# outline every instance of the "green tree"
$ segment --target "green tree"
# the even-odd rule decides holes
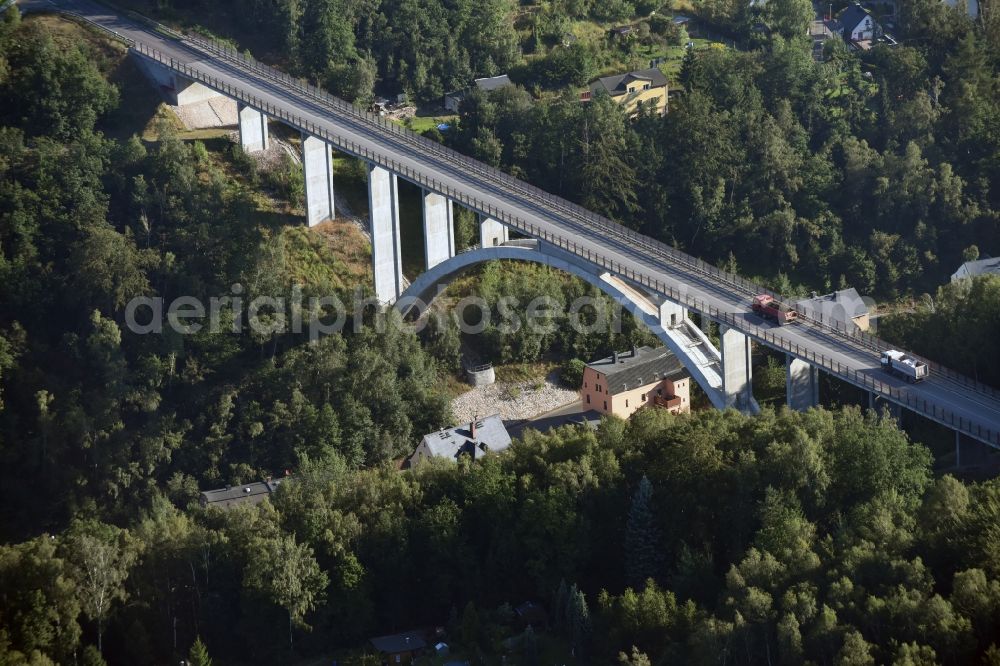
[[[807,0],[773,0],[765,4],[770,26],[773,30],[785,38],[792,40],[801,40],[807,33],[809,26],[815,15],[812,3]]]
[[[84,614],[96,624],[98,653],[103,653],[103,635],[105,626],[116,602],[124,601],[127,596],[125,583],[138,556],[138,547],[127,530],[92,520],[74,522],[60,545],[60,550],[71,563],[80,604]]]
[[[306,544],[297,543],[293,535],[279,535],[274,538],[256,538],[252,543],[244,572],[244,586],[257,592],[286,611],[288,616],[289,649],[294,649],[293,626],[309,629],[304,617],[323,600],[328,577],[320,568],[314,557],[312,548]]]
[[[208,652],[208,649],[199,636],[191,646],[188,656],[188,663],[192,666],[212,666],[213,662]]]
[[[625,572],[628,583],[638,588],[642,586],[647,579],[655,578],[659,573],[659,569],[662,562],[660,536],[653,504],[653,486],[644,474],[633,496],[627,519],[624,544],[625,554]]]
[[[64,559],[58,557],[55,539],[46,535],[42,535],[32,540],[19,544],[0,547],[0,603],[5,610],[0,622],[1,631],[13,647],[26,654],[39,653],[60,661],[71,659],[79,643],[81,632],[77,619],[81,610],[73,577]]]

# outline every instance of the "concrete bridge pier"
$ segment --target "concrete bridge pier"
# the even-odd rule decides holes
[[[269,146],[269,136],[267,122],[267,116],[261,112],[239,103],[238,110],[241,148],[246,152],[255,152],[267,150]]]
[[[499,221],[480,214],[480,242],[482,248],[497,246],[501,245],[509,240],[509,232],[506,226]]]
[[[453,211],[453,204],[451,200],[442,195],[424,190],[423,195],[423,215],[425,250],[425,268],[429,269],[455,256],[456,252],[455,245]]]
[[[403,280],[401,259],[400,228],[397,178],[395,174],[374,164],[369,164],[368,171],[369,197],[369,207],[371,218],[372,249],[375,289],[377,297],[383,304],[393,304],[403,292]]]
[[[750,339],[739,331],[720,324],[720,345],[722,372],[722,386],[726,407],[733,407],[746,413],[751,412],[753,403],[751,357],[751,346]]]
[[[312,227],[335,216],[332,157],[332,147],[320,138],[302,133],[302,147],[305,182],[305,194],[308,225]]]
[[[786,353],[786,399],[788,407],[797,411],[804,411],[819,404],[819,393],[818,370],[807,362]]]
[[[665,329],[670,328],[674,328],[683,324],[688,316],[687,308],[670,301],[665,301],[659,305],[659,316],[661,326]]]

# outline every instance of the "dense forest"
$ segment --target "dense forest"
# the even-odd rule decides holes
[[[671,23],[651,14],[657,3],[554,0],[517,7],[501,0],[477,3],[404,0],[303,0],[292,3],[244,0],[245,11],[232,13],[241,23],[224,35],[266,45],[292,69],[351,99],[368,100],[376,84],[388,94],[400,91],[435,106],[445,91],[467,87],[473,77],[509,72],[522,90],[508,88],[473,97],[464,104],[457,132],[447,133],[454,147],[701,257],[765,279],[784,292],[833,289],[846,285],[883,300],[910,293],[933,292],[976,245],[983,254],[1000,253],[998,64],[1000,60],[1000,24],[988,5],[976,22],[938,0],[901,0],[897,6],[899,46],[878,45],[867,53],[850,52],[841,40],[828,41],[826,62],[814,62],[804,33],[813,13],[810,2],[786,0],[755,8],[725,0],[702,0],[691,7],[698,19],[739,48],[690,49],[672,92],[670,112],[664,117],[643,116],[633,123],[607,98],[580,105],[576,91],[612,61],[649,66],[631,54],[646,41],[678,38]],[[640,35],[626,44],[560,45],[559,36],[580,20],[632,21]],[[200,0],[165,0],[158,5],[165,16],[191,18],[212,15]],[[340,69],[350,72],[351,85],[342,84]],[[753,30],[763,21],[770,31]]]
[[[953,272],[976,242],[983,253],[999,251],[998,191],[997,47],[991,41],[1000,38],[964,22],[936,49],[907,44],[895,48],[877,47],[860,58],[835,43],[830,61],[817,64],[799,41],[774,38],[766,48],[750,52],[716,48],[690,54],[681,73],[683,89],[664,118],[646,115],[630,123],[615,102],[602,96],[583,106],[571,96],[537,103],[523,92],[507,88],[465,103],[455,143],[460,148],[637,229],[739,271],[763,277],[786,293],[806,288],[824,291],[848,285],[880,298],[933,290]],[[950,12],[943,4],[933,3],[937,11]]]
[[[372,663],[352,649],[370,636],[420,626],[445,626],[454,649],[475,663],[506,663],[1000,664],[1000,484],[933,477],[930,454],[887,420],[852,409],[747,416],[709,411],[677,418],[657,409],[599,427],[528,434],[503,456],[400,472],[390,461],[410,451],[417,437],[452,421],[443,380],[457,360],[457,336],[448,324],[433,325],[421,337],[405,327],[359,327],[310,343],[304,335],[215,332],[139,336],[124,326],[124,304],[137,295],[271,295],[300,285],[305,297],[346,291],[341,258],[319,245],[306,280],[294,252],[303,235],[258,212],[244,156],[182,140],[164,123],[153,140],[114,137],[125,92],[112,82],[128,65],[121,50],[94,38],[73,41],[8,11],[0,26],[0,424],[0,664],[52,664],[238,663],[338,656],[345,663]],[[607,97],[581,106],[570,92],[538,100],[515,88],[471,98],[448,142],[678,246],[793,286],[853,286],[885,295],[932,290],[963,256],[996,250],[996,32],[924,0],[903,6],[911,43],[859,57],[836,49],[828,63],[815,64],[801,44],[776,36],[755,50],[710,49],[691,54],[682,72],[684,90],[667,116],[628,120]],[[497,73],[522,61],[506,2],[303,2],[247,2],[243,29],[267,29],[293,69],[305,68],[345,95],[388,78],[427,99],[474,75]],[[931,356],[942,335],[968,340],[969,349],[994,349],[999,280],[984,279],[944,288],[891,330]],[[620,337],[488,332],[484,344],[501,361],[535,360],[547,351],[588,357],[644,335],[627,319]],[[482,292],[569,299],[589,291],[539,270],[514,275],[492,266],[479,277]],[[224,512],[199,506],[198,491],[282,474],[292,473],[270,502]],[[650,9],[637,2],[548,2],[548,18],[618,20]],[[511,608],[530,598],[547,607],[549,623],[525,630]],[[972,364],[986,382],[997,376],[996,358],[976,361],[957,346],[947,363]],[[163,11],[204,6],[172,0]],[[293,197],[298,185],[271,183]]]
[[[158,141],[114,140],[95,130],[95,121],[117,104],[118,92],[94,62],[116,67],[119,59],[81,45],[56,44],[41,26],[28,22],[4,27],[1,96],[13,103],[2,106],[0,181],[0,375],[3,385],[0,425],[4,481],[0,486],[4,506],[2,532],[9,536],[60,524],[79,509],[125,518],[166,482],[177,489],[253,480],[335,451],[353,464],[376,463],[404,453],[413,435],[430,431],[451,420],[447,400],[437,380],[437,365],[410,331],[396,326],[380,332],[361,326],[358,335],[330,335],[310,346],[304,334],[213,331],[207,326],[194,335],[133,335],[124,328],[124,304],[138,295],[211,297],[241,291],[248,303],[256,294],[285,295],[299,279],[293,276],[287,232],[254,218],[250,188],[226,175],[200,144],[182,142],[165,129]],[[355,289],[327,280],[301,284],[303,298]],[[336,269],[338,260],[329,253],[321,260]]]

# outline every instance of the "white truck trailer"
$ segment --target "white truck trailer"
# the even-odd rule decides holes
[[[929,373],[928,365],[898,350],[887,350],[882,352],[880,361],[883,370],[901,377],[912,383],[921,381],[927,377]]]

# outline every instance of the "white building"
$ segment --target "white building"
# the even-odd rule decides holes
[[[843,30],[843,38],[849,42],[869,42],[877,37],[880,32],[880,28],[869,12],[856,2],[842,11],[838,18]]]
[[[858,331],[868,331],[870,324],[870,306],[875,302],[861,297],[855,288],[849,288],[825,295],[815,295],[810,298],[800,300],[795,303],[795,309],[805,316],[817,319],[821,318],[825,321],[837,321],[852,325]]]

